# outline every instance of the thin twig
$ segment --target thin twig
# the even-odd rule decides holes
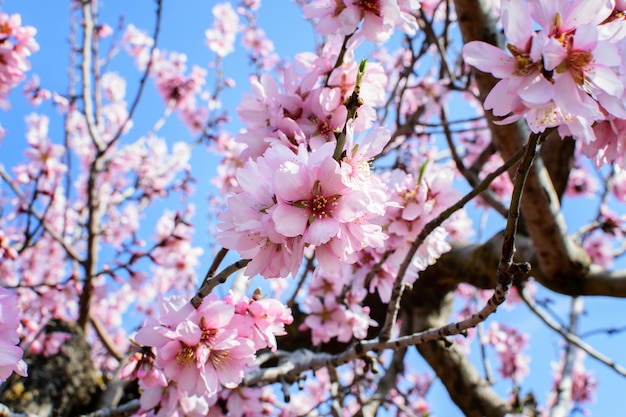
[[[160,31],[162,12],[162,0],[156,0],[157,7],[155,28],[152,36],[153,42],[150,52],[149,59],[142,77],[139,83],[138,90],[130,107],[125,121],[121,125],[116,134],[113,136],[108,145],[109,147],[116,143],[126,129],[127,125],[132,119],[137,108],[152,67]]]
[[[620,375],[626,377],[626,368],[618,364],[610,358],[599,352],[589,344],[581,340],[579,336],[572,334],[567,331],[546,313],[542,311],[534,301],[523,290],[518,292],[522,299],[533,313],[549,327],[561,335],[567,342],[572,344],[583,350],[591,357],[606,365]]]
[[[133,415],[139,410],[140,406],[139,398],[128,402],[120,406],[104,408],[94,412],[88,414],[84,414],[78,417],[128,417]]]
[[[450,150],[453,159],[458,170],[473,188],[479,183],[479,178],[477,174],[466,167],[456,149],[456,145],[454,143],[451,130],[447,122],[447,113],[443,105],[440,112],[440,116],[443,125],[446,141]],[[486,189],[482,197],[488,204],[504,217],[507,217],[508,210],[490,189]]]
[[[244,259],[236,262],[223,269],[219,274],[206,279],[194,297],[192,298],[191,303],[195,308],[199,307],[205,297],[209,295],[215,287],[226,282],[227,278],[235,272],[245,267],[251,260],[249,259]]]
[[[82,261],[78,253],[70,246],[66,242],[61,235],[60,235],[46,223],[42,215],[41,215],[33,209],[31,212],[34,217],[40,222],[45,230],[49,233],[51,237],[61,245],[71,259],[78,262],[82,262]],[[24,199],[24,195],[14,182],[12,180],[4,168],[4,166],[0,164],[0,176],[9,186],[20,199]]]
[[[565,349],[561,377],[556,390],[556,400],[551,412],[551,417],[563,417],[567,416],[572,407],[573,373],[577,354],[577,350],[574,345],[568,343]],[[583,299],[580,297],[573,297],[571,302],[570,317],[570,321],[567,332],[574,335],[578,329],[579,318],[583,311]]]

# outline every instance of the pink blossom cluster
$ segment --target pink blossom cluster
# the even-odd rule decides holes
[[[260,157],[272,143],[278,142],[291,148],[296,152],[301,143],[313,150],[328,142],[335,140],[335,131],[342,130],[346,122],[347,110],[343,103],[352,94],[356,81],[359,65],[354,59],[355,42],[350,43],[340,66],[334,67],[342,48],[342,38],[334,35],[324,46],[320,54],[305,52],[297,55],[295,63],[286,67],[280,84],[274,77],[266,73],[252,80],[251,94],[245,94],[242,101],[237,108],[237,112],[246,129],[236,138],[249,147],[240,155],[243,160]],[[372,127],[377,118],[375,108],[385,104],[385,90],[387,83],[387,76],[384,69],[380,63],[368,61],[362,78],[361,97],[363,101],[354,124],[354,133],[360,133]]]
[[[24,94],[27,98],[31,105],[35,106],[39,106],[43,101],[52,98],[52,92],[40,86],[40,81],[39,76],[33,75],[31,79],[25,85],[23,90]]]
[[[488,329],[487,338],[490,345],[494,347],[498,355],[500,362],[499,372],[505,378],[509,378],[518,384],[529,372],[529,366],[530,358],[527,354],[523,353],[528,341],[528,336],[517,331],[516,329],[497,322],[492,322]]]
[[[347,121],[347,110],[344,103],[354,89],[358,68],[348,52],[344,63],[335,69],[332,64],[332,57],[337,55],[341,45],[338,38],[326,45],[324,55],[300,54],[297,64],[306,71],[300,74],[293,65],[286,68],[282,92],[274,78],[267,74],[252,82],[253,95],[246,96],[237,110],[247,129],[237,138],[247,145],[239,157],[247,162],[235,172],[236,184],[240,187],[227,201],[228,208],[220,217],[218,239],[224,247],[237,250],[245,259],[252,259],[246,270],[247,275],[261,274],[267,277],[296,276],[306,246],[314,247],[318,263],[327,273],[340,274],[342,263],[355,263],[358,251],[366,247],[382,247],[385,236],[372,219],[385,213],[385,185],[370,169],[369,160],[378,154],[389,140],[389,132],[383,129],[374,130],[360,144],[354,134],[370,127],[375,117],[374,106],[382,104],[386,77],[379,64],[368,64],[362,79],[363,102],[356,120]],[[345,148],[337,149],[336,135],[343,129],[346,140]],[[326,85],[320,84],[320,79],[326,79]]]
[[[414,171],[394,170],[382,178],[388,187],[388,206],[384,215],[375,220],[389,237],[385,243],[384,249],[366,249],[361,253],[358,261],[353,268],[354,280],[357,286],[363,286],[371,292],[377,292],[382,302],[388,302],[398,271],[412,244],[428,223],[435,218],[446,208],[458,200],[461,195],[451,187],[455,172],[448,166],[427,161],[420,169],[418,165]],[[419,247],[404,278],[405,282],[412,283],[418,278],[418,274],[436,261],[444,253],[451,249],[447,238],[465,221],[466,215],[462,211],[459,217],[452,218],[433,230]],[[386,252],[390,253],[384,263],[380,264]]]
[[[357,1],[337,0],[312,0],[303,6],[304,17],[314,19],[316,23],[316,29],[320,34],[325,35],[336,33],[343,35],[350,35],[356,31],[370,41],[378,43],[386,42],[392,35],[396,27],[408,34],[414,34],[418,27],[416,19],[412,13],[420,9],[420,2],[416,0],[361,0]]]
[[[205,31],[206,41],[208,47],[220,57],[224,57],[234,51],[234,45],[237,35],[240,30],[239,17],[237,13],[233,9],[230,3],[217,3],[212,10],[214,18],[213,27]]]
[[[224,389],[235,389],[243,379],[244,371],[253,365],[256,351],[265,348],[276,349],[275,335],[284,334],[284,325],[292,322],[291,312],[279,301],[271,299],[263,299],[255,295],[252,299],[228,297],[224,300],[209,297],[196,309],[185,299],[175,296],[160,302],[160,313],[158,318],[149,318],[136,334],[135,341],[144,346],[125,368],[124,375],[131,378],[138,378],[142,389],[141,409],[149,415],[164,416],[170,413],[183,411],[185,415],[206,415],[209,408],[217,399],[216,395]]]
[[[426,397],[434,379],[434,375],[427,373],[417,373],[415,370],[407,368],[402,378],[407,386],[406,393],[400,394],[401,390],[400,383],[396,383],[396,387],[391,390],[390,395],[393,403],[400,405],[403,409],[407,409],[413,412],[413,415],[420,417],[428,417],[432,412],[428,403]]]
[[[485,108],[492,110],[494,115],[504,118],[498,123],[509,123],[524,117],[533,132],[539,132],[551,127],[558,127],[560,134],[580,139],[601,159],[608,156],[607,148],[616,138],[610,125],[616,120],[626,117],[624,101],[624,78],[621,53],[626,43],[622,18],[614,13],[618,11],[613,0],[504,0],[502,4],[501,18],[505,33],[510,41],[507,45],[508,54],[496,47],[482,42],[471,42],[463,47],[463,54],[466,62],[501,79],[485,99]],[[596,122],[610,124],[601,130],[593,127]]]
[[[12,292],[6,288],[0,287],[0,383],[4,381],[14,372],[22,376],[27,376],[27,366],[22,358],[23,354],[23,350],[19,347],[20,339],[17,331],[20,324],[20,319],[21,313],[18,307],[18,303],[17,296]]]
[[[269,39],[268,39],[264,30],[258,27],[247,27],[243,33],[242,45],[249,50],[251,58],[261,68],[265,70],[269,70],[275,67],[280,61],[278,56],[274,51],[274,43]]]
[[[194,64],[187,75],[187,57],[184,53],[168,52],[156,48],[150,56],[153,44],[153,39],[144,32],[132,25],[128,25],[124,34],[123,43],[126,50],[135,60],[136,65],[141,69],[145,69],[151,59],[150,75],[154,77],[158,92],[168,107],[179,111],[179,115],[188,128],[194,132],[201,131],[207,121],[208,115],[208,109],[198,104],[198,98],[201,94],[206,81],[207,70]]]
[[[346,343],[354,339],[365,339],[369,328],[378,325],[369,315],[369,307],[363,305],[363,301],[367,293],[366,289],[351,281],[351,265],[345,265],[340,276],[326,274],[320,268],[316,269],[311,279],[307,293],[302,305],[304,311],[308,314],[302,326],[302,330],[311,329],[311,339],[314,345],[328,342],[335,337],[340,342]]]
[[[192,243],[194,229],[188,220],[193,213],[180,213],[166,210],[157,222],[155,233],[152,239],[154,246],[150,251],[149,256],[153,263],[151,267],[150,276],[140,271],[134,271],[130,278],[129,283],[134,290],[139,292],[138,308],[148,314],[154,314],[154,305],[153,300],[161,294],[170,294],[174,292],[180,295],[185,295],[190,297],[194,290],[197,282],[197,275],[196,270],[204,251],[201,247],[195,246]],[[137,258],[143,256],[147,253],[145,248],[139,248],[136,253]]]
[[[39,49],[39,46],[35,40],[36,28],[29,26],[22,26],[21,16],[17,14],[10,15],[0,12],[0,108],[7,109],[11,106],[7,98],[12,89],[26,79],[25,73],[31,68],[28,58],[31,54]]]
[[[333,158],[336,143],[328,142],[310,153],[302,143],[297,152],[277,142],[267,150],[264,155],[254,160],[249,160],[237,173],[237,179],[242,191],[230,197],[227,202],[228,208],[220,217],[218,240],[224,247],[237,250],[245,259],[252,259],[245,272],[251,276],[259,273],[268,278],[295,276],[299,268],[304,252],[305,245],[314,246],[317,259],[322,268],[331,273],[339,273],[342,262],[352,263],[356,261],[356,253],[365,246],[382,247],[385,237],[380,227],[369,221],[375,216],[384,214],[384,202],[379,199],[380,190],[372,183],[369,189],[364,181],[356,184],[349,183],[342,171],[342,164]]]
[[[28,163],[19,165],[14,168],[17,180],[21,184],[28,184],[36,179],[38,191],[50,196],[54,194],[57,186],[67,168],[61,158],[65,153],[65,148],[61,145],[52,143],[52,140],[48,137],[49,117],[33,113],[26,117],[27,128],[26,137],[29,147],[24,153],[28,159]]]

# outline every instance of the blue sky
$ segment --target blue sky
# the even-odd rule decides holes
[[[47,0],[3,0],[2,9],[6,13],[20,12],[24,23],[38,28],[37,38],[41,48],[32,58],[33,72],[39,75],[43,87],[64,92],[67,84],[68,44],[68,7],[66,2],[51,2]],[[159,47],[166,50],[185,52],[188,56],[188,63],[204,66],[215,58],[204,44],[204,32],[212,23],[211,9],[216,1],[187,0],[178,2],[164,1],[164,15]],[[523,382],[523,393],[532,389],[540,402],[544,401],[551,382],[550,361],[555,359],[562,339],[549,330],[523,308],[511,311],[501,310],[495,318],[532,334],[530,349],[532,374]],[[314,34],[310,24],[301,19],[299,10],[290,0],[265,0],[260,12],[259,23],[273,42],[281,57],[290,57],[299,52],[313,50]],[[35,110],[24,101],[18,88],[10,111],[0,111],[0,123],[8,132],[0,148],[0,162],[8,167],[21,158],[24,142],[24,116]],[[120,14],[125,14],[125,21],[151,33],[154,25],[154,1],[102,1],[101,19],[115,28]],[[587,359],[586,364],[594,369],[600,383],[598,401],[589,407],[597,416],[614,415],[620,394],[626,386],[624,379],[604,366],[596,366],[593,360]],[[223,94],[222,101],[234,120],[231,126],[233,130],[239,129],[234,110],[243,92],[248,90],[247,76],[250,72],[240,46],[238,52],[226,58],[224,62],[225,75],[237,79],[237,86]],[[205,152],[196,152],[192,161],[194,173],[198,179],[196,202],[199,208],[197,244],[204,246],[208,243],[204,231],[208,225],[204,222],[201,208],[206,202],[206,193],[211,190],[208,181],[218,159]],[[587,313],[582,322],[583,329],[623,325],[617,312],[623,310],[623,303],[604,297],[586,299]],[[141,135],[159,118],[164,107],[150,82],[145,98],[139,108],[132,134]],[[611,336],[594,336],[590,339],[602,352],[618,361],[626,362],[623,346],[626,337],[622,335]],[[128,82],[127,96],[132,97],[141,74],[135,70],[131,60],[123,51],[110,68],[126,76]],[[443,395],[441,386],[437,386],[431,399],[434,415],[441,417],[453,417],[461,414]],[[172,142],[191,139],[185,127],[173,117],[166,124],[160,134]],[[50,106],[46,105],[36,110],[51,114],[51,138],[59,140],[62,120]],[[579,215],[579,200],[565,204],[567,216],[578,223],[587,219]],[[557,300],[553,308],[563,317],[567,317],[568,299],[551,294]],[[211,260],[205,255],[199,273],[203,274]],[[420,359],[415,359],[415,364],[423,370],[428,369]],[[508,384],[498,384],[498,390],[503,393],[508,389]],[[499,226],[497,220],[490,228]]]

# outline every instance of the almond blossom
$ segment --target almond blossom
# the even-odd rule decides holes
[[[197,310],[181,298],[170,298],[161,302],[162,309],[159,321],[151,319],[138,331],[135,340],[142,345],[154,347],[156,356],[155,365],[160,368],[168,379],[176,382],[179,389],[191,395],[205,396],[210,397],[216,394],[220,385],[233,388],[242,380],[244,368],[252,362],[255,351],[250,340],[241,337],[235,328],[228,326],[234,314],[234,307],[223,302],[206,300]]]
[[[208,47],[220,57],[226,56],[234,51],[234,44],[236,36],[239,31],[239,18],[237,14],[233,9],[230,3],[218,3],[213,7],[212,12],[215,19],[212,28],[205,30],[206,42]]]
[[[395,27],[409,34],[413,34],[417,29],[417,23],[410,12],[419,9],[419,2],[412,0],[397,1],[367,0],[354,1],[334,0],[314,0],[304,6],[304,17],[319,19],[316,28],[321,34],[326,35],[336,31],[344,35],[354,33],[362,19],[363,23],[359,30],[365,38],[378,43],[387,41],[393,33]]]
[[[21,16],[17,14],[10,15],[0,12],[0,108],[7,109],[10,107],[7,97],[13,88],[26,79],[25,73],[30,69],[30,63],[27,58],[39,49],[39,45],[35,40],[36,28],[29,26],[22,26]]]
[[[489,327],[487,335],[489,343],[493,346],[498,354],[500,365],[499,371],[504,378],[509,378],[518,383],[529,373],[529,367],[530,357],[522,351],[527,345],[528,336],[520,333],[516,329],[493,321]]]
[[[4,381],[14,372],[21,376],[27,376],[27,366],[22,358],[23,354],[23,350],[18,346],[20,339],[17,331],[19,326],[21,313],[18,307],[18,301],[16,295],[12,292],[5,288],[0,287],[0,383]]]
[[[551,2],[535,0],[505,0],[502,5],[502,22],[505,33],[512,42],[506,45],[511,55],[506,54],[498,48],[481,42],[471,42],[464,46],[463,51],[466,62],[501,79],[490,93],[485,102],[485,108],[493,110],[494,115],[506,117],[499,123],[508,123],[525,116],[532,131],[539,132],[549,127],[557,127],[563,136],[570,135],[590,143],[597,139],[591,124],[605,119],[607,113],[617,117],[624,117],[625,110],[622,100],[624,88],[619,69],[622,65],[618,45],[623,40],[624,34],[609,36],[599,28],[613,12],[614,4],[611,0],[574,0]],[[541,28],[536,31],[533,21]]]

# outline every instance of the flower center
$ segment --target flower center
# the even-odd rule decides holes
[[[314,184],[312,192],[312,198],[309,200],[300,200],[293,203],[294,208],[295,207],[309,210],[309,214],[308,223],[311,224],[316,219],[323,219],[332,216],[333,209],[338,206],[338,201],[342,195],[336,194],[328,196],[323,195],[321,183],[318,179]]]
[[[585,81],[585,68],[593,59],[593,55],[588,51],[571,51],[568,56],[567,59],[556,68],[557,73],[562,73],[566,71],[569,71],[577,84],[582,86]]]
[[[507,44],[507,48],[511,53],[516,60],[514,75],[524,76],[529,75],[538,70],[539,70],[539,64],[535,62],[531,59],[530,55],[514,45],[510,44]]]
[[[195,358],[195,350],[191,347],[188,346],[182,342],[180,342],[181,346],[181,350],[176,354],[176,360],[179,365],[184,366],[186,365]]]
[[[218,369],[224,368],[230,355],[228,350],[212,350],[210,358],[213,368]]]
[[[381,9],[379,0],[358,0],[353,3],[356,6],[361,8],[364,12],[368,12],[377,16],[381,18]]]

